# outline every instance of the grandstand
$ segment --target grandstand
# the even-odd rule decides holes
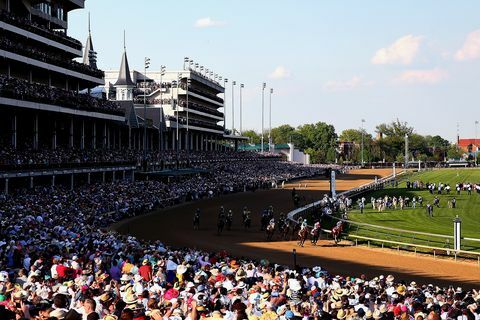
[[[295,150],[292,144],[279,146],[270,153],[236,150],[246,138],[225,129],[225,84],[210,72],[199,72],[190,65],[179,71],[143,72],[130,70],[126,46],[121,58],[119,70],[105,72],[99,69],[90,25],[86,45],[67,35],[70,11],[84,9],[85,0],[0,0],[0,184],[0,320],[81,320],[181,320],[216,319],[237,320],[352,319],[401,320],[446,319],[480,319],[480,293],[470,288],[479,283],[477,270],[465,288],[439,287],[402,281],[391,274],[368,278],[360,269],[351,274],[335,275],[336,270],[327,271],[318,266],[281,265],[270,260],[268,248],[238,252],[238,256],[261,252],[260,260],[249,257],[238,258],[226,251],[219,234],[214,241],[199,237],[201,233],[211,233],[209,225],[200,230],[173,228],[159,211],[167,207],[175,213],[169,217],[178,223],[192,219],[179,211],[177,205],[201,200],[205,203],[232,201],[236,192],[246,198],[253,193],[263,206],[270,205],[269,192],[277,192],[277,205],[298,199],[292,181],[313,179],[334,169],[347,173],[348,168],[340,165],[308,165],[309,157]],[[164,244],[158,228],[151,235],[153,240],[142,240],[130,234],[131,221],[142,215],[153,229],[157,218],[167,231],[188,239],[188,245],[197,248],[173,248]],[[360,174],[346,177],[354,185],[374,177]],[[128,229],[128,235],[119,234],[110,228],[120,220]],[[217,211],[200,214],[202,221],[217,220]],[[255,232],[241,227],[242,235],[248,237]],[[221,248],[209,251],[205,243]],[[259,215],[253,221],[253,228],[258,228]],[[336,199],[326,197],[333,209]],[[271,205],[264,213],[275,214]],[[270,190],[279,188],[289,182],[285,190]],[[471,268],[459,266],[459,273]],[[243,212],[250,212],[242,201]],[[286,157],[297,163],[281,161]],[[366,263],[355,264],[366,268]],[[380,272],[377,267],[369,272]]]

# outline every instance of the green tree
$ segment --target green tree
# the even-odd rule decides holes
[[[461,159],[461,158],[463,154],[456,144],[452,144],[448,147],[447,151],[447,155],[448,159]]]
[[[288,143],[292,140],[293,142],[293,137],[295,130],[295,128],[291,126],[286,124],[287,125],[282,125],[278,127],[272,128],[271,134],[273,142],[273,143],[277,144],[281,144]]]
[[[312,163],[333,162],[335,158],[337,143],[337,135],[333,126],[322,122],[318,122],[315,124],[308,124],[298,127],[297,131],[302,137],[298,147],[305,150],[311,157]]]
[[[261,138],[259,134],[253,130],[247,130],[242,133],[242,135],[249,138],[249,140],[248,142],[253,144],[257,144],[261,143]],[[268,140],[267,143],[268,145]]]

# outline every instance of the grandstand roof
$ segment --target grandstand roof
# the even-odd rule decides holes
[[[479,145],[480,143],[480,139],[459,139],[458,141],[458,145],[461,147],[468,147],[470,145]]]

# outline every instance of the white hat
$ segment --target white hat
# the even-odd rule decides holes
[[[179,274],[183,274],[187,271],[187,267],[184,265],[178,265],[177,268],[176,272]]]
[[[294,280],[292,281],[291,281],[289,285],[290,289],[294,291],[298,291],[301,290],[301,286],[298,280]]]

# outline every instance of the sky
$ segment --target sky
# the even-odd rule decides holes
[[[480,18],[480,1],[414,0],[395,1],[353,0],[201,0],[164,1],[160,0],[85,0],[85,10],[75,10],[69,14],[69,34],[85,43],[88,33],[87,20],[90,11],[93,43],[98,55],[98,66],[105,70],[118,70],[123,49],[123,31],[126,31],[126,43],[130,68],[142,70],[144,57],[151,58],[151,70],[159,70],[161,64],[172,70],[182,69],[184,56],[229,79],[227,87],[227,127],[231,127],[231,80],[235,80],[237,85],[234,91],[236,129],[239,125],[239,83],[245,83],[243,98],[243,129],[261,130],[262,83],[266,81],[265,100],[265,128],[268,127],[269,88],[273,88],[272,103],[272,127],[287,124],[294,126],[321,121],[334,125],[338,134],[344,129],[361,127],[363,118],[365,129],[374,135],[376,125],[398,119],[408,122],[420,134],[440,135],[452,141],[456,140],[457,124],[461,137],[476,137],[475,121],[480,119]]]

